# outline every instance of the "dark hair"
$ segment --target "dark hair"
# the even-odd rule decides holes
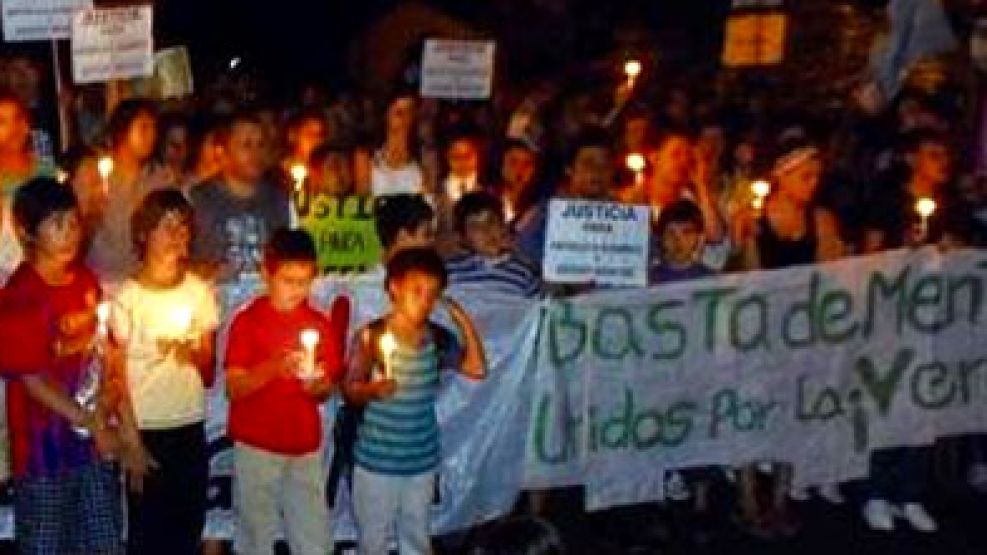
[[[499,217],[503,217],[503,210],[501,201],[495,196],[486,192],[480,191],[466,194],[457,202],[454,208],[454,223],[456,231],[461,234],[465,232],[466,223],[468,218],[472,216],[488,212],[492,212]]]
[[[951,147],[953,143],[947,134],[936,130],[921,128],[909,132],[902,135],[899,144],[899,152],[906,155],[916,153],[923,145],[931,143],[943,145],[947,147]]]
[[[188,143],[190,147],[189,154],[189,159],[194,158],[195,151],[190,148],[193,146],[193,132],[190,120],[184,114],[177,112],[169,112],[162,114],[159,118],[157,144],[155,149],[158,160],[163,162],[164,152],[166,144],[166,136],[170,130],[180,128],[186,130]]]
[[[524,150],[536,156],[536,158],[539,154],[538,149],[531,143],[525,140],[514,138],[510,138],[504,142],[501,151],[501,159],[508,152],[512,150],[519,149]]]
[[[576,159],[581,151],[588,148],[601,148],[608,151],[612,150],[610,137],[604,129],[597,127],[589,127],[582,130],[570,147],[566,154],[565,163],[566,167],[571,168],[574,164]]]
[[[190,234],[193,230],[194,211],[192,206],[182,193],[176,189],[161,189],[152,191],[146,195],[131,216],[131,231],[133,246],[139,259],[143,260],[146,249],[148,236],[153,229],[157,227],[163,218],[170,213],[175,212],[179,213],[189,228]]]
[[[303,229],[292,229],[281,227],[274,231],[264,247],[263,261],[264,269],[270,274],[274,274],[284,263],[296,262],[316,264],[317,258],[315,244],[310,234]]]
[[[667,142],[675,138],[679,138],[684,139],[690,142],[694,142],[696,138],[696,133],[692,130],[686,127],[680,126],[664,126],[654,130],[649,138],[647,142],[652,145],[655,150],[659,150],[663,148]]]
[[[696,225],[701,232],[704,228],[702,212],[694,202],[687,200],[680,200],[671,204],[662,211],[656,226],[656,232],[660,238],[672,223],[690,223]]]
[[[385,286],[389,287],[392,282],[400,279],[412,272],[420,272],[435,278],[440,283],[440,289],[445,289],[448,282],[448,276],[444,262],[437,252],[431,248],[416,248],[402,249],[387,262]]]
[[[328,125],[327,119],[325,113],[318,108],[310,107],[298,111],[292,114],[286,121],[285,127],[289,132],[297,129],[308,121],[314,120],[319,122],[326,126]]]
[[[217,142],[228,147],[232,131],[236,126],[241,124],[254,125],[258,127],[262,127],[261,121],[256,111],[244,109],[235,112],[227,117],[223,123],[216,128],[216,134]]]
[[[69,178],[69,182],[74,177],[83,163],[88,159],[98,159],[99,153],[91,147],[83,145],[77,145],[72,147],[60,157],[59,164],[60,168],[68,174]]]
[[[146,115],[158,120],[158,109],[154,102],[146,99],[128,99],[119,103],[110,117],[108,124],[108,130],[110,146],[113,147],[117,146],[124,142],[131,127],[138,117]]]
[[[422,225],[432,221],[435,216],[434,210],[421,195],[402,194],[378,198],[375,207],[375,219],[378,236],[384,249],[388,249],[394,245],[401,230],[413,233]]]
[[[341,155],[348,158],[352,156],[352,148],[345,144],[338,142],[330,142],[322,143],[312,151],[307,162],[310,167],[318,167],[325,163],[328,158],[333,155]]]
[[[517,517],[504,520],[479,530],[471,541],[467,555],[562,555],[565,550],[559,534],[555,527],[543,519],[531,517]]]
[[[29,239],[33,240],[37,235],[39,229],[43,222],[55,214],[77,209],[77,200],[71,188],[58,183],[55,179],[47,177],[36,177],[17,189],[13,203],[13,213],[16,224],[23,229]]]

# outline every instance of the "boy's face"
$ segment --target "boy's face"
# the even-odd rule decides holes
[[[270,300],[275,309],[281,311],[288,311],[293,310],[305,302],[308,297],[311,286],[316,276],[316,266],[313,262],[293,261],[287,261],[282,263],[271,273],[264,269],[264,275]]]
[[[507,231],[506,226],[501,215],[493,211],[486,211],[472,214],[466,218],[463,232],[463,238],[468,248],[481,256],[489,258],[500,256],[508,248]]]
[[[475,145],[470,141],[463,138],[452,143],[449,148],[447,154],[447,159],[451,174],[460,177],[467,177],[476,173],[478,166],[478,155]]]
[[[225,171],[233,177],[248,182],[256,182],[260,180],[264,170],[264,137],[262,129],[259,125],[248,122],[238,122],[231,128],[224,156]]]
[[[592,199],[605,197],[609,191],[612,179],[612,171],[609,152],[606,148],[592,146],[583,148],[577,153],[570,170],[570,194],[578,198]]]
[[[694,222],[671,222],[666,227],[661,237],[662,258],[664,262],[677,265],[684,265],[693,262],[700,245],[701,236],[699,228]]]
[[[427,321],[442,293],[440,281],[433,276],[424,272],[412,270],[399,279],[390,280],[388,286],[393,312],[405,318],[413,324],[422,325]]]
[[[82,227],[77,209],[72,209],[67,211],[57,212],[51,215],[42,222],[38,229],[34,245],[35,255],[39,258],[55,262],[59,265],[68,265],[76,259],[82,240]]]
[[[11,152],[24,150],[29,137],[30,129],[26,118],[23,112],[17,104],[13,102],[0,102],[0,151],[6,151]]]
[[[521,148],[512,148],[505,153],[503,160],[501,171],[501,176],[505,183],[513,187],[526,188],[534,179],[536,168],[536,158],[534,153],[528,150]]]
[[[353,181],[351,164],[349,159],[345,154],[339,153],[332,153],[327,156],[322,165],[318,170],[320,173],[318,180],[320,191],[326,194],[339,197],[349,194],[352,188]]]
[[[952,167],[952,157],[948,146],[942,143],[929,141],[921,144],[909,158],[912,169],[914,175],[936,185],[940,185],[947,182],[950,178]]]
[[[172,211],[165,214],[154,228],[149,232],[146,242],[146,259],[173,264],[177,264],[188,257],[190,238],[190,222],[181,212]]]
[[[127,146],[139,160],[144,160],[150,157],[154,152],[157,134],[157,126],[155,118],[148,114],[142,113],[135,118],[131,124],[126,138]]]

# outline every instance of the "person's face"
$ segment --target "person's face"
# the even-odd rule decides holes
[[[2,102],[0,105],[0,150],[11,152],[20,151],[25,151],[30,134],[29,123],[24,113],[16,103],[12,102]]]
[[[451,174],[455,176],[464,177],[470,176],[476,173],[478,166],[478,155],[475,147],[471,141],[467,140],[457,140],[450,145],[447,154],[447,158]]]
[[[224,163],[225,171],[236,178],[244,181],[253,182],[259,181],[264,171],[264,138],[262,129],[258,124],[247,122],[239,122],[234,125],[230,131],[227,147],[224,153]]]
[[[724,151],[726,142],[724,128],[717,126],[708,126],[703,128],[700,134],[698,142],[698,147],[710,153],[711,159],[716,160],[720,159]]]
[[[501,175],[504,182],[513,188],[525,189],[530,186],[534,179],[536,170],[536,158],[534,153],[524,148],[512,148],[505,153],[502,164],[501,171]]]
[[[481,256],[491,258],[499,256],[504,253],[507,242],[507,228],[501,215],[493,211],[485,211],[468,216],[464,223],[463,238],[468,248]]]
[[[648,119],[639,117],[628,120],[625,125],[624,134],[624,139],[625,147],[630,151],[635,151],[641,149],[644,145],[648,129]]]
[[[601,198],[606,196],[610,188],[612,180],[612,171],[609,152],[605,147],[584,147],[577,153],[570,171],[570,194],[579,198]]]
[[[19,57],[12,60],[8,63],[6,69],[9,89],[26,103],[33,105],[34,102],[38,101],[40,94],[41,75],[37,65],[27,58]]]
[[[952,167],[952,157],[947,145],[935,142],[922,143],[911,156],[910,161],[914,175],[936,185],[941,185],[949,180]]]
[[[180,168],[184,168],[189,156],[188,130],[182,126],[174,126],[169,129],[164,137],[163,156],[165,164],[171,167]]]
[[[67,266],[76,259],[82,240],[82,229],[79,214],[75,208],[67,211],[57,212],[45,219],[38,228],[34,243],[34,252],[37,258],[52,262],[59,266]]]
[[[96,158],[86,158],[80,163],[71,179],[71,185],[80,205],[82,214],[88,215],[96,211],[103,197],[102,179],[98,171],[98,162]]]
[[[201,176],[211,176],[221,171],[224,163],[224,157],[225,149],[218,139],[216,132],[209,132],[203,139],[197,155],[196,172]]]
[[[813,201],[822,175],[823,167],[822,161],[818,157],[814,156],[787,172],[778,176],[779,187],[784,194],[800,204],[807,205]]]
[[[691,263],[698,251],[701,239],[701,232],[694,222],[672,222],[667,225],[661,237],[662,258],[670,264],[683,265]]]
[[[395,100],[389,107],[387,113],[387,126],[389,131],[394,132],[407,133],[411,128],[413,124],[415,116],[415,101],[411,98],[407,97],[403,97]]]
[[[440,281],[430,274],[412,270],[400,278],[391,280],[388,284],[388,290],[390,295],[393,312],[415,325],[422,325],[426,323],[442,293]]]
[[[434,245],[436,237],[434,222],[426,222],[418,226],[415,230],[410,232],[403,229],[398,232],[393,250],[396,251],[410,248],[431,247]]]
[[[335,196],[340,197],[349,194],[352,189],[353,181],[353,173],[351,159],[343,153],[332,153],[327,156],[320,169],[321,174],[318,180],[319,187],[322,192],[331,196]]]
[[[684,183],[688,181],[693,159],[692,143],[684,137],[673,136],[667,139],[661,147],[649,156],[656,175],[665,182],[676,183]]]
[[[302,160],[307,160],[316,147],[317,147],[326,140],[327,132],[325,123],[317,119],[307,119],[302,122],[294,132],[295,155]]]
[[[277,311],[292,311],[306,301],[317,272],[315,264],[310,262],[292,261],[287,261],[281,263],[273,273],[264,271],[270,302]]]
[[[146,241],[146,260],[175,265],[186,259],[189,253],[189,247],[191,236],[191,221],[178,211],[172,211],[165,214],[148,234]]]
[[[156,121],[154,117],[148,114],[141,113],[132,122],[127,132],[126,141],[127,148],[140,160],[145,160],[151,157],[154,151],[157,134],[157,130]]]

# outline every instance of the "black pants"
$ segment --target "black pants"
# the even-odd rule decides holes
[[[208,481],[208,463],[204,425],[199,423],[170,430],[141,432],[142,441],[150,454],[159,465],[144,481],[142,495],[136,495],[128,489],[128,551],[131,555],[198,554],[205,517]]]

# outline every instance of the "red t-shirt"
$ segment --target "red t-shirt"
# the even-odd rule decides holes
[[[301,350],[300,333],[307,328],[319,330],[320,338],[316,351],[316,360],[331,379],[338,384],[343,374],[343,354],[340,349],[348,325],[343,321],[332,321],[306,303],[289,312],[279,312],[273,308],[268,297],[264,296],[254,301],[235,317],[231,326],[225,358],[225,367],[250,371],[279,352]],[[284,455],[300,455],[310,453],[320,448],[322,437],[322,425],[318,401],[305,392],[300,381],[289,377],[279,377],[249,395],[230,402],[228,425],[228,436],[233,440],[260,449]]]
[[[23,263],[11,277],[0,298],[0,371],[7,380],[7,405],[14,476],[55,476],[93,461],[95,454],[91,443],[75,434],[67,420],[49,410],[29,396],[22,382],[16,379],[17,375],[42,374],[49,384],[71,397],[79,386],[83,375],[85,361],[82,354],[56,357],[52,347],[59,336],[59,322],[65,314],[94,310],[99,297],[99,285],[94,275],[81,266],[74,269],[74,277],[71,283],[61,286],[48,285],[29,264]],[[95,331],[91,326],[79,334],[90,335]]]

